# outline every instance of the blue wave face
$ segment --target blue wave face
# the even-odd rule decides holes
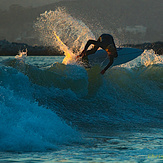
[[[77,142],[81,142],[80,135],[76,130],[87,132],[101,132],[108,133],[121,130],[134,130],[151,127],[162,127],[162,85],[163,81],[162,77],[163,71],[161,58],[159,59],[151,54],[154,60],[147,59],[143,54],[140,59],[109,69],[103,77],[100,73],[101,69],[98,65],[86,70],[82,66],[76,65],[65,65],[61,63],[56,63],[47,67],[43,67],[47,64],[49,59],[44,58],[44,63],[42,63],[42,58],[38,57],[38,63],[39,67],[35,66],[36,62],[33,58],[27,57],[28,63],[18,59],[9,59],[1,61],[0,74],[0,134],[1,132],[0,147],[1,151],[43,151],[51,149],[57,149],[59,144],[67,144]],[[39,64],[39,59],[41,60],[41,64]]]
[[[65,123],[64,120],[56,115],[55,111],[48,109],[48,105],[45,105],[45,101],[48,100],[46,94],[48,94],[49,89],[45,87],[39,89],[37,85],[33,84],[27,76],[13,68],[2,66],[0,69],[0,105],[0,134],[0,151],[40,151],[53,150],[58,149],[58,144],[70,144],[74,142],[80,142],[80,134]],[[59,89],[53,87],[53,93],[49,91],[49,95],[52,94],[49,100],[52,99]],[[39,98],[44,101],[44,105],[40,106]],[[56,104],[53,109],[57,108]]]

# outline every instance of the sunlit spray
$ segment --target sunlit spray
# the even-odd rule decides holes
[[[53,11],[46,12],[40,15],[40,16],[35,24],[36,29],[39,33],[40,41],[44,43],[44,45],[51,46],[63,52],[64,52],[65,57],[63,61],[64,64],[73,64],[77,61],[75,61],[76,55],[79,55],[84,48],[84,47],[86,43],[89,39],[95,39],[95,37],[89,28],[80,20],[78,20],[74,18],[63,8],[58,8],[57,10]]]

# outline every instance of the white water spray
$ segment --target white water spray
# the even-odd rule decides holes
[[[67,13],[65,9],[61,8],[56,9],[58,10],[46,12],[40,15],[40,16],[35,24],[35,26],[39,32],[40,34],[40,40],[46,45],[51,46],[58,49],[59,50],[64,52],[65,57],[63,61],[64,64],[71,64],[75,62],[75,56],[79,54],[83,49],[86,43],[89,39],[95,39],[95,37],[88,27],[81,21],[78,20],[74,18],[69,14]]]
[[[124,64],[119,65],[118,67],[123,67],[131,69],[131,68],[135,68],[143,66],[147,67],[154,64],[158,64],[162,65],[163,61],[163,56],[155,54],[155,53],[152,49],[150,50],[145,50],[140,56],[135,59]]]

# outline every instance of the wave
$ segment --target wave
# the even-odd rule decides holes
[[[116,130],[135,129],[141,127],[162,127],[162,100],[163,96],[162,89],[163,78],[162,77],[163,71],[161,59],[151,51],[145,51],[140,57],[130,63],[114,67],[108,70],[104,77],[100,73],[101,69],[99,65],[87,70],[79,65],[65,65],[61,63],[55,63],[50,66],[41,68],[25,63],[26,58],[20,59],[10,59],[3,61],[3,66],[0,67],[0,108],[1,113],[0,123],[2,124],[0,128],[1,136],[1,151],[43,151],[51,149],[57,149],[59,144],[67,144],[81,141],[79,134],[74,127],[81,131],[98,132],[113,132]],[[151,64],[143,64],[148,62],[151,54]],[[134,62],[137,63],[134,68]],[[143,62],[139,63],[140,59]]]
[[[80,142],[80,134],[74,129],[73,129],[64,122],[63,119],[59,118],[54,111],[52,111],[46,107],[39,105],[33,97],[34,95],[34,87],[32,87],[27,76],[26,76],[12,68],[1,67],[0,72],[1,76],[0,93],[0,122],[1,124],[0,129],[1,137],[0,142],[0,147],[1,151],[38,151],[53,150],[58,149],[58,144],[71,144],[74,142]],[[42,93],[42,97],[44,96]]]
[[[133,130],[150,127],[162,128],[163,121],[162,116],[162,104],[163,95],[162,91],[163,75],[163,57],[157,55],[151,50],[146,50],[137,58],[125,64],[112,67],[106,72],[104,76],[100,75],[101,68],[98,64],[90,69],[86,69],[81,65],[74,63],[70,54],[77,55],[72,50],[76,45],[69,48],[68,36],[79,32],[79,36],[85,36],[86,34],[82,35],[77,29],[82,28],[84,30],[88,28],[80,22],[72,17],[63,10],[57,10],[55,11],[46,12],[38,19],[37,26],[40,29],[42,34],[41,37],[45,42],[58,45],[60,49],[67,47],[69,55],[65,50],[67,62],[63,63],[53,63],[52,65],[45,67],[49,59],[45,60],[41,66],[32,65],[33,60],[23,55],[15,58],[1,61],[0,68],[0,133],[0,149],[3,151],[43,151],[51,149],[57,149],[59,144],[81,143],[81,138],[80,131],[89,132],[100,132],[111,133],[115,131],[126,130]],[[63,31],[59,30],[64,21],[67,25]],[[87,31],[89,37],[94,37],[89,29]],[[88,38],[83,39],[83,45]],[[27,58],[30,60],[26,63]],[[55,35],[51,34],[55,31]],[[70,26],[68,31],[67,26]],[[72,38],[76,38],[74,35]]]

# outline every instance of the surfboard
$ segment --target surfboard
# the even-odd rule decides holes
[[[143,52],[143,50],[134,48],[117,48],[118,56],[118,57],[114,59],[114,62],[112,66],[114,66],[126,63],[136,58],[142,54]],[[107,52],[104,50],[98,50],[97,52],[88,56],[88,60],[90,65],[92,66],[96,65],[100,65],[101,67],[106,66],[109,62],[109,58]]]

